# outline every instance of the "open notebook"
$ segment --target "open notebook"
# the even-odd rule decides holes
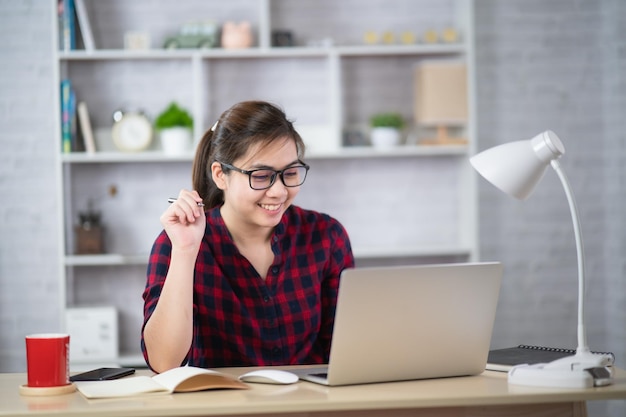
[[[301,379],[327,385],[342,385],[480,374],[484,371],[489,350],[502,273],[501,263],[471,263],[346,269],[342,274],[329,363],[327,367],[318,367],[296,371]]]

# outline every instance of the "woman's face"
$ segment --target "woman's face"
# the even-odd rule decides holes
[[[225,174],[218,163],[213,163],[212,170],[214,179],[219,188],[224,191],[224,204],[222,208],[223,216],[232,220],[243,226],[252,227],[273,228],[279,223],[285,211],[292,203],[301,187],[286,187],[278,174],[271,187],[263,190],[255,190],[251,188],[248,175],[232,170]],[[277,140],[263,148],[257,147],[252,149],[244,156],[234,161],[232,165],[242,170],[271,169],[279,171],[291,166],[299,165],[296,146],[293,140],[288,137],[283,140]]]

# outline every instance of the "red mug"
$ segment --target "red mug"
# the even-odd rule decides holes
[[[68,334],[50,333],[45,334],[33,334],[25,337],[27,358],[27,371],[28,387],[56,387],[69,384],[69,341],[70,337]]]

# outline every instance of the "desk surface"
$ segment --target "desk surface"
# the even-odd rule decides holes
[[[161,416],[184,415],[194,416],[237,415],[331,412],[351,411],[355,412],[369,410],[403,410],[440,407],[506,406],[515,405],[582,402],[592,400],[626,399],[626,371],[616,368],[614,384],[606,387],[587,389],[564,389],[538,388],[508,385],[505,373],[489,371],[477,376],[371,384],[339,387],[327,387],[302,381],[292,385],[250,384],[250,390],[225,390],[113,399],[87,400],[78,392],[64,395],[45,397],[27,397],[19,395],[19,386],[26,383],[26,374],[0,374],[0,416],[40,415],[45,416],[59,415],[102,416]],[[221,368],[222,372],[238,375],[255,368]],[[139,374],[152,374],[147,371],[138,371]]]

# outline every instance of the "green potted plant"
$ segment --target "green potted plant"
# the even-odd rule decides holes
[[[175,102],[171,102],[165,110],[160,113],[155,120],[155,127],[159,134],[163,150],[166,154],[175,155],[179,155],[187,153],[191,149],[193,123],[193,119],[189,112],[180,106]]]
[[[371,135],[370,139],[373,146],[380,148],[386,148],[398,145],[400,142],[400,132],[403,128],[405,123],[401,114],[393,112],[376,113],[370,117]]]

